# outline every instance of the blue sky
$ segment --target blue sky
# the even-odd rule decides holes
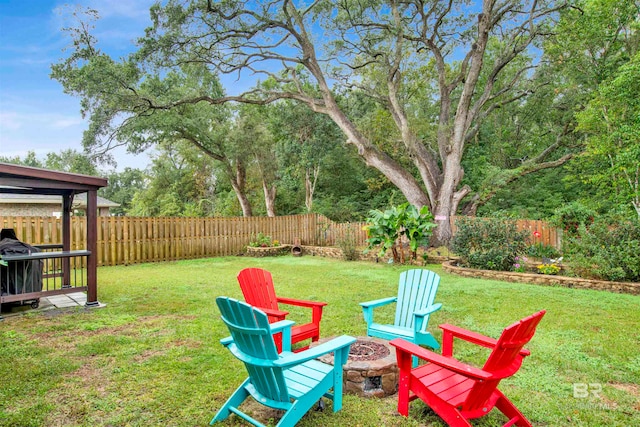
[[[66,56],[63,50],[70,42],[61,29],[70,24],[69,17],[75,5],[97,9],[101,17],[94,30],[102,50],[116,57],[121,57],[134,49],[134,41],[150,23],[148,10],[154,0],[52,0],[0,0],[0,152],[4,156],[25,156],[29,150],[35,151],[40,159],[48,152],[58,152],[64,149],[82,150],[81,143],[82,132],[88,125],[79,113],[79,99],[63,93],[62,86],[56,81],[49,79],[50,65]],[[130,156],[122,150],[115,153],[118,160],[118,169],[125,167],[144,167],[148,162],[148,155]]]

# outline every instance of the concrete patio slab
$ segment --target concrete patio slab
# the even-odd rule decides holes
[[[87,296],[84,292],[69,293],[71,294],[56,295],[48,297],[44,297],[40,299],[39,307],[36,309],[32,309],[30,305],[18,306],[13,306],[7,310],[4,306],[3,311],[0,315],[0,319],[29,313],[52,310],[86,306]],[[105,304],[100,304],[96,307],[91,308],[100,308],[105,306]]]

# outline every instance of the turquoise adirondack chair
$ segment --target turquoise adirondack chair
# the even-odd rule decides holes
[[[367,335],[388,340],[396,338],[401,338],[418,345],[425,345],[434,349],[438,349],[440,345],[427,329],[430,315],[441,308],[441,303],[434,303],[436,293],[440,280],[440,276],[430,270],[422,269],[411,269],[400,274],[397,297],[391,297],[360,303],[363,309],[364,318],[367,324]],[[393,324],[383,324],[374,322],[374,309],[392,303],[396,303],[395,319]]]
[[[261,423],[240,410],[239,406],[250,396],[264,406],[285,411],[277,426],[287,427],[294,426],[309,409],[324,396],[333,400],[333,411],[337,412],[342,406],[343,365],[347,362],[350,346],[356,339],[344,335],[299,353],[291,353],[291,326],[294,322],[285,320],[270,325],[266,314],[261,310],[245,303],[228,297],[218,297],[216,301],[222,315],[222,319],[229,329],[232,336],[220,341],[235,357],[244,363],[249,375],[219,410],[210,424],[223,420],[233,413],[254,425],[265,427]],[[283,351],[279,355],[272,334],[279,331],[283,334]],[[314,359],[327,353],[334,353],[334,365],[327,364]]]

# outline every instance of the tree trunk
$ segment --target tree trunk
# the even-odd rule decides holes
[[[245,189],[246,177],[246,171],[243,164],[239,160],[236,164],[236,170],[234,175],[231,164],[225,163],[227,174],[229,177],[231,185],[236,195],[241,207],[244,217],[253,217],[251,205],[246,195]]]
[[[242,189],[238,187],[237,183],[233,179],[231,182],[232,188],[233,188],[241,207],[243,213],[243,217],[249,217],[253,216],[252,211],[251,205],[246,195]]]
[[[263,180],[263,189],[265,198],[265,202],[267,214],[268,217],[276,217],[275,205],[275,201],[277,189],[276,190],[275,184],[268,188],[268,184]]]
[[[310,168],[306,168],[305,177],[305,205],[307,209],[307,212],[311,212],[313,204],[313,198],[317,181],[319,175],[320,167],[317,165],[313,167],[313,181],[310,176],[311,174]]]
[[[390,248],[392,249],[393,259],[396,264],[400,263],[400,257],[396,246],[395,244]]]

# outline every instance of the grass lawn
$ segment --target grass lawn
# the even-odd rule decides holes
[[[395,295],[399,272],[409,268],[361,262],[345,262],[315,257],[284,257],[260,259],[231,257],[133,266],[105,267],[98,269],[99,299],[107,308],[92,310],[79,309],[70,313],[43,312],[8,318],[0,324],[0,426],[206,426],[222,403],[247,375],[242,365],[217,341],[227,335],[213,299],[220,295],[242,298],[235,276],[241,268],[255,266],[271,270],[279,296],[327,301],[322,324],[322,336],[345,334],[364,335],[365,325],[358,302]],[[440,341],[439,323],[452,323],[496,338],[508,324],[543,308],[548,311],[528,347],[532,352],[516,375],[501,383],[501,390],[538,426],[635,426],[640,418],[640,300],[637,296],[463,278],[445,273],[439,266],[431,266],[442,278],[436,302],[443,302],[443,309],[432,316],[429,328]],[[409,418],[400,417],[395,411],[397,396],[377,400],[345,395],[343,411],[310,412],[298,425],[303,426],[439,426],[445,425],[422,402],[413,402]],[[481,363],[487,354],[468,345],[459,345],[457,354],[467,361]],[[477,426],[496,426],[505,421],[495,410],[486,418],[473,422]],[[275,415],[256,406],[252,415],[266,423]],[[233,416],[222,425],[245,424]],[[303,321],[302,314],[292,309],[293,320]]]

